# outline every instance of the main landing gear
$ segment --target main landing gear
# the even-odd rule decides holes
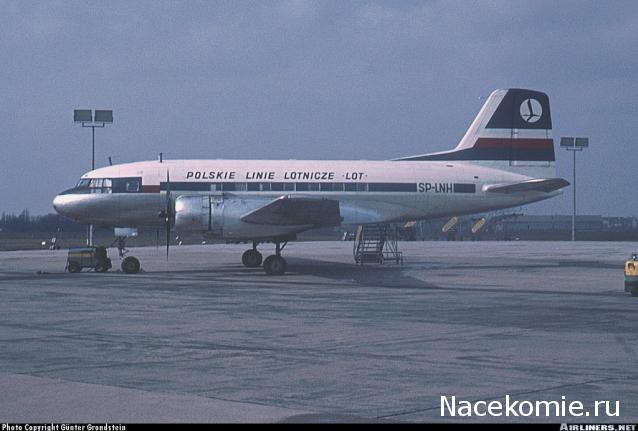
[[[287,240],[282,243],[281,241],[275,241],[276,250],[274,255],[268,256],[263,262],[264,271],[269,275],[283,275],[287,269],[287,261],[281,256],[281,252],[287,244]],[[259,267],[262,263],[262,254],[257,249],[259,242],[257,241],[253,241],[253,248],[244,252],[242,256],[242,263],[247,267]]]
[[[258,242],[253,240],[253,248],[248,250],[243,253],[242,258],[242,262],[245,266],[250,268],[259,267],[262,263],[263,258],[261,253],[257,249]]]
[[[121,268],[124,273],[129,274],[135,274],[139,272],[141,267],[139,260],[133,256],[128,256],[124,257],[128,252],[125,246],[125,241],[126,237],[122,236],[118,236],[116,240],[119,256],[123,259],[121,263]]]

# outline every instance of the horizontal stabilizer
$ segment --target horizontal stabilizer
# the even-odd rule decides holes
[[[487,185],[483,187],[483,191],[491,193],[503,193],[507,194],[511,193],[534,192],[542,192],[549,193],[567,186],[571,184],[569,182],[561,178],[553,178],[549,179],[533,179],[512,184],[499,184]]]
[[[312,198],[306,197],[294,197],[282,196],[257,209],[250,212],[242,216],[241,220],[248,223],[275,225],[299,226],[301,225],[324,226],[335,226],[341,223],[340,209],[338,200]]]

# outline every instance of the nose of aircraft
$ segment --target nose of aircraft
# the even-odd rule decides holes
[[[52,203],[54,210],[59,214],[64,215],[63,209],[64,205],[64,200],[62,195],[56,195]]]
[[[54,199],[52,204],[55,211],[61,215],[69,217],[77,216],[77,212],[78,208],[79,198],[77,195],[67,194],[58,194]]]

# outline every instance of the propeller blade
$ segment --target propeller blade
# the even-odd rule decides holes
[[[167,219],[166,226],[166,258],[167,262],[169,258],[170,238],[170,227],[169,222]]]

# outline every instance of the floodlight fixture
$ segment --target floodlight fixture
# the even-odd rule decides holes
[[[561,137],[560,144],[561,147],[574,147],[575,142],[575,138],[573,137]]]
[[[589,144],[589,138],[585,137],[579,137],[575,138],[575,146],[581,148],[587,148]]]
[[[93,120],[92,110],[82,109],[77,109],[79,110],[74,110],[74,122],[78,123],[79,122],[92,122]]]
[[[98,123],[113,123],[113,111],[111,110],[95,110],[95,122]]]

